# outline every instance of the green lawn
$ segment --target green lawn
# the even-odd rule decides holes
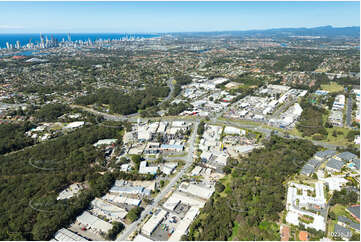
[[[230,237],[226,240],[231,241],[233,240],[236,235],[237,237],[239,227],[239,223],[238,222],[234,222],[234,225],[232,229],[232,233],[231,237]]]
[[[345,211],[346,207],[340,204],[337,204],[331,208],[330,211],[334,212],[337,218],[339,216],[344,216],[349,217],[349,215],[346,211],[346,209]]]
[[[231,180],[231,174],[230,174],[226,176],[225,176],[221,179],[218,181],[221,182],[225,187],[224,192],[223,190],[220,194],[221,197],[226,197],[227,193],[231,192],[230,184]]]
[[[326,128],[327,132],[328,130],[328,135],[326,140],[325,141],[332,144],[339,145],[343,145],[345,146],[349,144],[353,144],[353,142],[349,142],[346,137],[350,129],[345,128],[341,127],[334,127],[332,128]],[[337,136],[335,137],[333,136],[333,132],[336,131],[336,133],[341,133],[342,131],[342,134],[337,134]]]
[[[321,87],[322,90],[328,91],[332,93],[335,92],[340,92],[344,90],[344,87],[343,86],[338,84],[335,82],[330,82],[330,84],[322,84]]]
[[[327,232],[327,235],[326,236],[330,238],[332,237],[331,234],[331,232],[335,231],[334,230],[334,226],[337,222],[334,220],[328,220]]]

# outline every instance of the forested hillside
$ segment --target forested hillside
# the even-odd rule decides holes
[[[98,171],[103,171],[102,167],[94,163],[104,159],[104,153],[98,151],[92,144],[102,138],[121,138],[120,130],[102,127],[81,128],[70,134],[48,142],[37,145],[28,149],[0,157],[0,240],[49,240],[57,230],[71,223],[89,204],[92,199],[105,193],[112,185],[116,177],[112,174],[99,175]],[[58,193],[73,182],[81,182],[87,180],[91,188],[81,193],[78,198],[65,201],[56,201]]]
[[[109,104],[111,112],[118,113],[125,115],[135,113],[139,110],[154,106],[159,103],[159,98],[163,98],[167,96],[169,92],[169,87],[161,86],[152,86],[154,87],[149,87],[144,90],[134,92],[130,93],[124,93],[121,91],[110,89],[103,88],[98,90],[95,94],[91,94],[86,96],[79,97],[76,101],[77,104],[86,105],[97,103],[98,104]]]
[[[279,226],[275,225],[280,220],[279,214],[284,208],[284,202],[286,195],[285,180],[291,175],[299,171],[304,163],[319,149],[310,142],[303,140],[293,140],[285,139],[275,136],[271,136],[270,140],[266,143],[264,148],[255,150],[246,158],[237,162],[231,162],[232,173],[229,176],[230,182],[226,186],[225,190],[219,189],[213,195],[202,210],[200,214],[192,224],[188,235],[182,239],[191,240],[279,240]]]

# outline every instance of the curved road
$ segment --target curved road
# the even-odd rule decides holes
[[[166,102],[167,101],[172,97],[174,90],[173,80],[175,79],[171,78],[167,81],[167,85],[169,86],[170,90],[170,91],[167,97],[160,103],[157,105],[159,106]]]

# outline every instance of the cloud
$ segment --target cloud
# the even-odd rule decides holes
[[[0,29],[23,29],[24,27],[23,26],[19,26],[7,25],[0,25]]]

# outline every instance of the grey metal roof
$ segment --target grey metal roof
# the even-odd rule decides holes
[[[344,216],[338,216],[338,221],[348,225],[352,228],[358,231],[360,231],[360,224],[352,221],[352,220]]]
[[[314,159],[310,159],[306,164],[307,164],[315,168],[319,168],[317,167],[322,163],[318,160]]]
[[[320,157],[323,158],[328,158],[336,154],[337,152],[333,150],[324,150],[326,151],[322,151],[316,152],[314,156]]]
[[[304,166],[300,172],[300,174],[305,175],[309,175],[313,173],[314,171],[314,167],[311,166],[307,164],[305,165]]]
[[[359,219],[360,217],[360,205],[356,205],[358,206],[352,206],[346,209],[349,211],[350,212]]]
[[[348,229],[344,227],[339,225],[340,224],[335,224],[334,229],[335,234],[337,237],[346,238],[350,238],[352,237],[352,233],[351,230]]]
[[[354,154],[349,152],[343,152],[339,154],[336,156],[345,161],[352,161],[350,160],[355,159],[358,157]]]
[[[342,161],[337,160],[332,158],[333,159],[331,159],[327,162],[326,167],[332,168],[338,170],[342,170],[340,169],[344,166],[344,162]]]

